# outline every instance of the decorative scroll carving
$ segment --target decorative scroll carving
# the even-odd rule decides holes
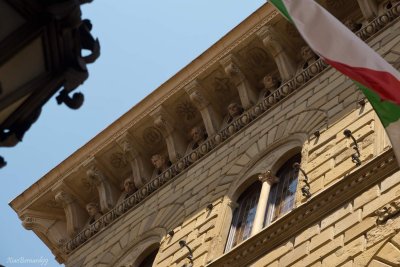
[[[174,125],[175,123],[173,119],[161,105],[160,107],[153,111],[151,115],[154,119],[154,124],[160,131],[164,137],[167,145],[169,157],[172,162],[176,162],[184,153],[186,148],[185,138],[179,133],[181,132],[176,131]]]
[[[87,170],[86,173],[88,178],[91,183],[96,186],[99,196],[100,207],[102,212],[104,213],[108,211],[113,208],[117,200],[118,195],[118,191],[116,189],[111,183],[108,177],[99,169],[98,164],[95,159],[91,159],[86,163],[84,164]]]
[[[23,227],[28,230],[35,230],[40,232],[46,236],[52,244],[53,243],[56,247],[60,247],[67,242],[68,238],[66,234],[66,226],[65,222],[57,219],[41,218],[34,214],[26,214],[21,217]]]
[[[118,139],[116,141],[121,148],[123,152],[125,158],[128,163],[129,161],[132,171],[132,175],[134,182],[136,188],[140,188],[150,179],[151,175],[150,166],[148,160],[144,160],[143,156],[139,152],[133,145],[129,138],[128,134],[124,134]]]
[[[65,212],[66,218],[66,227],[68,236],[72,237],[76,235],[82,228],[85,224],[87,217],[88,217],[86,211],[80,207],[76,200],[72,195],[61,189],[56,191],[55,200],[60,203],[63,207]]]
[[[280,39],[278,34],[275,29],[271,26],[263,26],[256,34],[262,39],[263,43],[268,49],[276,63],[279,72],[282,80],[286,81],[293,77],[296,72],[296,65],[293,59],[289,55],[284,48],[283,43]]]
[[[237,58],[233,55],[229,55],[219,62],[223,66],[226,73],[231,79],[237,88],[242,105],[246,109],[250,108],[257,101],[257,97],[256,90],[251,84],[244,73],[241,69],[240,64]]]
[[[205,91],[197,80],[196,80],[191,83],[185,87],[185,90],[188,94],[191,100],[200,112],[208,135],[210,136],[216,133],[218,129],[221,122],[221,118],[215,111],[208,100],[204,97],[201,91]]]

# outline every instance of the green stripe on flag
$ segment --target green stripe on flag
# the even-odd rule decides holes
[[[294,24],[282,0],[269,0],[269,2],[273,4],[282,14],[287,20]]]
[[[385,128],[389,126],[390,124],[399,120],[400,118],[400,106],[397,105],[391,102],[386,101],[382,101],[379,96],[375,92],[359,83],[354,81],[357,84],[369,101],[380,119],[382,123]]]

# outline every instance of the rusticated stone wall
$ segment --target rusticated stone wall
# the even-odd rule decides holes
[[[300,208],[316,197],[364,166],[390,148],[382,127],[368,103],[364,106],[357,103],[362,97],[350,80],[329,68],[325,72],[314,78],[292,95],[255,120],[201,159],[134,208],[69,255],[67,266],[129,266],[154,243],[161,243],[155,266],[181,266],[187,262],[187,251],[179,246],[178,241],[184,239],[193,251],[194,266],[211,265],[223,256],[232,210],[230,203],[236,199],[252,176],[268,168],[275,169],[294,151],[302,151],[302,166],[310,181],[311,200],[302,196],[300,188],[305,184],[299,181],[296,208]],[[325,215],[321,220],[268,253],[261,259],[253,262],[254,266],[290,266],[294,264],[301,266],[328,264],[334,261],[354,265],[381,243],[379,238],[368,238],[368,233],[372,236],[374,232],[384,228],[386,224],[396,225],[396,219],[390,219],[385,224],[377,226],[375,217],[370,217],[374,212],[397,198],[397,174],[379,183],[353,199],[339,209]],[[395,57],[400,37],[385,31],[373,39],[371,45],[391,60],[398,60]],[[343,135],[345,129],[351,130],[359,145],[362,165],[357,167],[350,157],[354,152],[352,141]],[[379,247],[388,250],[397,244],[394,238]],[[212,210],[205,209],[208,203],[214,204]],[[385,261],[373,254],[374,260]],[[167,234],[170,230],[175,230],[172,237]],[[399,21],[392,28],[399,28]],[[313,135],[318,129],[319,137]],[[251,243],[252,237],[244,243]]]

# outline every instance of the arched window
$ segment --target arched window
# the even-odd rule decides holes
[[[279,178],[279,182],[273,185],[270,192],[268,202],[267,210],[264,225],[265,226],[274,221],[285,214],[290,211],[294,208],[296,191],[298,180],[298,170],[293,167],[294,162],[300,163],[301,159],[301,154],[297,154],[289,159],[278,171],[276,176]]]
[[[237,206],[234,211],[225,251],[228,251],[240,243],[258,232],[264,227],[293,209],[294,208],[298,177],[298,170],[292,166],[295,162],[300,163],[301,158],[301,154],[296,154],[282,165],[275,176],[269,171],[264,174],[259,176],[260,180],[254,183],[241,194],[237,202]]]
[[[261,189],[261,183],[257,181],[254,183],[242,193],[237,202],[238,206],[236,208],[234,212],[230,230],[226,247],[226,251],[228,251],[233,247],[250,237],[251,232],[254,220],[260,193]]]
[[[139,267],[152,267],[158,252],[158,249],[157,249],[152,252],[140,263]]]

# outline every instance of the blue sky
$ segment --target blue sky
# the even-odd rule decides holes
[[[11,258],[40,259],[49,259],[47,266],[59,266],[50,251],[33,232],[24,229],[16,214],[8,205],[10,201],[102,130],[203,52],[210,46],[262,5],[266,1],[256,0],[250,1],[218,0],[186,1],[180,0],[158,1],[141,1],[123,0],[115,1],[97,0],[83,7],[83,17],[91,20],[93,24],[93,34],[101,40],[101,55],[97,62],[89,66],[90,77],[78,90],[85,94],[85,104],[78,110],[71,110],[65,106],[58,106],[54,98],[46,104],[39,119],[26,134],[22,143],[13,148],[0,148],[0,153],[9,164],[0,171],[1,192],[0,197],[0,236],[2,241],[0,247],[0,264],[7,266],[25,265],[9,262]]]

